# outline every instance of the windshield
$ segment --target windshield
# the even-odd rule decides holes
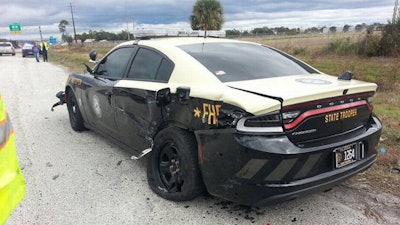
[[[273,49],[264,46],[248,43],[215,43],[193,44],[178,46],[183,50],[196,59],[215,75],[223,82],[247,80],[268,78],[295,75],[304,74],[317,73],[315,70],[295,59],[281,53]]]
[[[34,46],[31,44],[27,43],[23,45],[23,47],[24,49],[31,48]]]

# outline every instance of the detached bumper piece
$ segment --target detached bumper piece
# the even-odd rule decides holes
[[[60,101],[56,103],[52,106],[51,111],[54,111],[54,107],[61,105],[64,105],[62,104],[66,103],[65,94],[63,91],[59,91],[56,95],[56,96],[59,100]]]
[[[325,190],[334,186],[356,174],[369,168],[376,160],[377,154],[376,147],[378,143],[382,128],[380,121],[376,118],[371,118],[372,124],[364,133],[353,136],[345,140],[309,148],[300,148],[295,145],[285,136],[273,136],[236,133],[236,129],[226,130],[216,130],[198,131],[196,134],[199,145],[199,162],[205,184],[210,194],[228,200],[251,206],[259,206],[294,199],[307,194]]]

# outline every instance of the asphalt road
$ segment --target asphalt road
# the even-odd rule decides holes
[[[303,198],[275,205],[251,209],[208,196],[203,196],[189,202],[176,203],[165,200],[154,194],[147,185],[146,174],[146,161],[132,161],[128,153],[94,132],[88,131],[77,133],[70,128],[66,106],[57,107],[53,113],[50,108],[57,100],[54,95],[64,87],[67,76],[66,70],[50,63],[36,62],[34,58],[24,58],[18,53],[16,56],[0,56],[0,89],[12,120],[16,136],[17,151],[27,185],[26,196],[10,217],[6,224],[10,225],[19,224],[180,224],[264,224],[378,224],[391,222],[366,213],[365,206],[350,204],[342,199],[350,197],[357,199],[359,195],[358,190],[345,186],[339,186],[330,192],[313,194]]]

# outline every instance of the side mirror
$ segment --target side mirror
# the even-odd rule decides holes
[[[156,94],[156,98],[157,104],[161,105],[165,105],[169,103],[170,101],[171,103],[171,93],[169,88],[166,88],[158,90]]]
[[[90,51],[89,54],[89,58],[90,58],[89,62],[96,62],[97,53],[98,52],[94,49]]]

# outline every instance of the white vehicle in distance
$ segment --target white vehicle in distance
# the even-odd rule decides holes
[[[11,42],[0,42],[0,55],[6,54],[10,54],[14,56],[15,54],[15,49],[12,44]]]

